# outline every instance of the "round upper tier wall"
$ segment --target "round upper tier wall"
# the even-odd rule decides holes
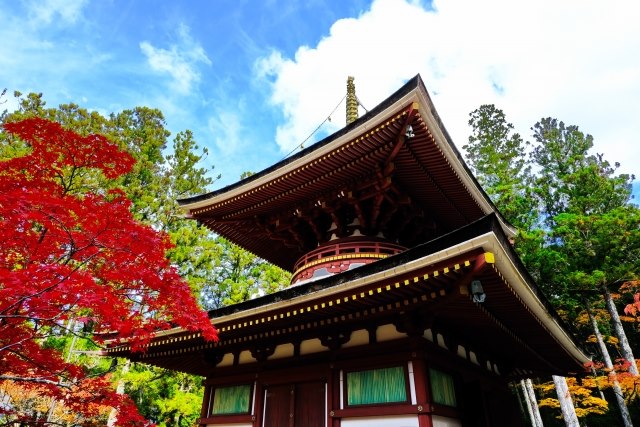
[[[333,239],[302,256],[296,263],[291,281],[292,285],[299,285],[309,281],[336,274],[355,268],[404,251],[406,247],[389,242],[384,239],[359,235],[357,230],[352,237],[340,239]]]

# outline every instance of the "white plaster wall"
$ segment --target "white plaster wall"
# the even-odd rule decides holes
[[[341,427],[418,427],[419,424],[417,415],[399,415],[397,416],[364,417],[352,418],[343,418],[341,422]]]
[[[290,343],[279,345],[275,348],[274,354],[268,357],[268,360],[284,358],[288,357],[292,357],[294,354],[294,345]]]
[[[432,419],[433,427],[462,427],[462,424],[460,420],[451,418],[434,415],[433,414]]]
[[[217,366],[218,367],[232,366],[233,362],[234,357],[232,353],[226,353],[221,361]]]
[[[393,340],[395,339],[406,338],[406,334],[398,332],[396,328],[393,324],[385,324],[387,325],[382,325],[377,329],[376,333],[377,341],[380,342]]]
[[[430,330],[432,329],[428,329],[424,332],[423,336],[427,339],[432,342],[434,341],[433,332]]]
[[[251,352],[247,350],[240,352],[239,359],[239,364],[250,363],[254,362],[256,361],[251,354]]]
[[[352,332],[350,339],[351,340],[341,346],[344,348],[347,348],[362,345],[369,344],[369,335],[368,330],[362,329],[358,330]]]
[[[300,354],[302,355],[320,352],[328,350],[328,348],[322,345],[320,339],[314,338],[316,339],[304,340],[300,345]]]

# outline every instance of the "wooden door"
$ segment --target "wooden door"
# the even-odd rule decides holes
[[[264,427],[325,427],[326,397],[324,382],[308,382],[302,383],[272,386],[266,387]]]
[[[311,383],[301,383],[296,385],[295,390],[295,423],[294,427],[325,427],[326,405],[325,383],[321,382],[313,382]]]
[[[265,400],[265,412],[264,427],[294,427],[293,422],[293,415],[291,410],[293,405],[294,389],[292,385],[279,385],[277,386],[271,386],[266,389]]]

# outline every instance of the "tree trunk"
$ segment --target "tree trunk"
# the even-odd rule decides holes
[[[526,387],[525,382],[524,380],[521,380],[520,385],[525,403],[526,405],[527,412],[532,427],[539,427],[536,422],[534,418],[534,417],[531,404]]]
[[[110,412],[107,423],[107,427],[114,427],[116,422],[118,413],[114,407]],[[121,395],[124,394],[125,388],[125,383],[122,377],[118,380],[116,389],[116,393]],[[123,376],[129,371],[131,362],[130,360],[126,360],[125,364],[123,366],[121,371],[121,375]]]
[[[567,427],[579,427],[579,423],[565,377],[557,376],[553,376],[553,379],[558,397],[558,398],[563,419]]]
[[[594,378],[595,384],[599,393],[600,398],[605,401],[606,401],[606,399],[603,392],[601,387],[600,386],[600,381],[599,381],[597,373],[593,365],[591,365],[591,372]]]
[[[74,351],[75,345],[77,341],[77,335],[75,334],[75,330],[76,324],[74,319],[69,319],[67,327],[73,335],[71,343],[67,354],[65,358],[65,363],[70,363]],[[52,422],[54,414],[57,404],[57,400],[54,398],[52,398],[48,413],[47,414],[46,422],[48,423]]]
[[[606,367],[610,370],[610,377],[612,381],[612,386],[620,411],[624,426],[627,427],[633,427],[629,411],[624,400],[624,397],[614,369],[612,361],[605,344],[602,335],[599,330],[597,322],[591,311],[589,302],[585,299],[586,308],[593,327],[594,333]]]
[[[532,427],[543,427],[543,425],[540,413],[532,383],[530,379],[521,380],[521,385],[525,399],[526,404],[529,415],[531,421]]]
[[[623,357],[630,363],[629,372],[635,376],[638,376],[639,374],[635,359],[621,321],[610,292],[607,286],[603,285],[605,300],[607,308],[611,317],[613,326],[621,347]]]

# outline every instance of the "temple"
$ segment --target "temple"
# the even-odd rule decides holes
[[[108,354],[206,377],[201,426],[270,427],[372,427],[521,426],[519,404],[509,384],[523,378],[580,372],[587,358],[526,271],[509,242],[515,231],[502,217],[468,169],[443,126],[420,76],[416,76],[370,112],[358,119],[352,93],[347,100],[347,127],[265,170],[221,190],[180,201],[187,214],[223,237],[292,273],[292,286],[282,291],[209,312],[221,338],[218,343],[206,343],[199,335],[179,329],[159,333],[144,353],[131,353],[127,346],[109,348]]]

